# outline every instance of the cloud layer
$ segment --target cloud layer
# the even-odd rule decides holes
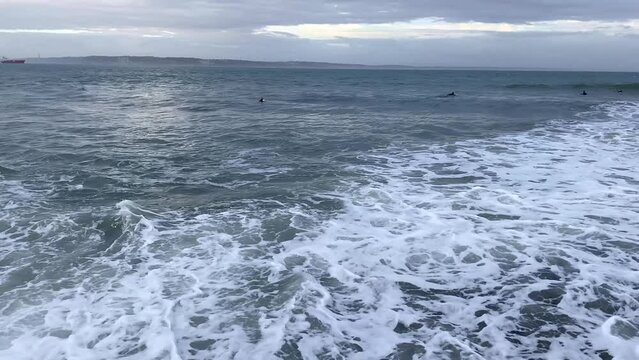
[[[615,58],[622,54],[637,57],[639,53],[636,42],[639,31],[639,0],[586,1],[582,0],[461,0],[451,1],[429,0],[338,0],[334,1],[312,0],[303,2],[295,0],[185,0],[181,1],[167,0],[0,0],[0,55],[33,56],[37,52],[50,56],[101,54],[123,54],[175,56],[236,57],[259,60],[279,60],[285,55],[290,59],[369,63],[397,62],[423,66],[450,60],[450,53],[481,60],[490,47],[496,59],[513,59],[509,66],[520,66],[519,55],[513,52],[524,42],[523,49],[532,49],[549,55],[535,61],[542,67],[571,67],[567,60],[579,56],[597,59],[593,44],[599,44]],[[625,69],[626,65],[605,63],[592,60],[587,68]],[[562,51],[564,56],[548,53],[556,47]],[[415,55],[427,53],[435,55],[423,58]],[[460,65],[464,61],[455,60],[451,65]],[[639,65],[630,64],[630,68],[638,70]],[[394,56],[385,55],[392,49]]]
[[[564,20],[529,22],[520,24],[516,23],[455,22],[448,22],[438,18],[425,18],[404,22],[399,22],[375,24],[312,24],[268,26],[256,31],[257,34],[266,34],[276,36],[288,35],[303,38],[318,40],[345,39],[418,39],[441,38],[455,38],[481,35],[488,33],[599,33],[611,36],[626,35],[639,35],[639,20],[619,21],[596,21]]]
[[[257,28],[270,25],[296,25],[310,23],[383,23],[414,20],[420,18],[440,18],[452,22],[520,23],[538,21],[567,20],[630,20],[634,17],[639,17],[639,5],[636,0],[617,0],[595,1],[573,0],[460,0],[452,1],[430,0],[396,0],[392,1],[366,0],[339,0],[335,1],[261,0],[248,1],[236,0],[185,0],[181,1],[167,0],[55,0],[1,0],[0,5],[0,19],[4,27],[23,27],[27,25],[44,27],[93,26],[103,27],[124,26],[145,26],[189,29],[194,28],[221,29],[244,28]]]

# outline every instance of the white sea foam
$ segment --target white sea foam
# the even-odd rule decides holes
[[[97,253],[71,260],[65,275],[47,274],[47,264],[36,278],[1,294],[0,359],[229,359],[314,358],[382,359],[517,359],[522,358],[593,359],[601,349],[621,360],[637,358],[639,351],[639,293],[636,285],[639,272],[639,150],[636,145],[638,105],[614,102],[589,113],[606,121],[566,124],[559,121],[526,133],[419,148],[395,147],[361,155],[367,164],[350,169],[363,176],[340,191],[320,196],[344,203],[344,211],[326,220],[309,208],[276,206],[267,212],[254,204],[245,208],[207,214],[158,213],[130,201],[121,202],[108,214],[109,226],[92,224],[83,234],[77,221],[61,215],[36,224],[29,229],[53,237],[75,230],[98,244],[110,228],[116,233]],[[14,240],[14,225],[0,234],[15,243],[29,235]],[[3,259],[21,248],[3,243]],[[44,252],[52,246],[50,242],[29,250]]]

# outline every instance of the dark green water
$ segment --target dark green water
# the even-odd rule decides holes
[[[639,74],[464,71],[402,71],[100,67],[29,65],[0,66],[0,359],[414,359],[525,359],[632,358],[639,347],[639,293],[635,282],[639,264],[639,162],[637,140],[639,117]]]

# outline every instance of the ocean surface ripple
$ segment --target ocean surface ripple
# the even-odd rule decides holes
[[[20,67],[0,67],[0,134],[0,359],[389,359],[639,359],[639,95],[637,74],[458,71],[405,71],[167,68],[27,65]],[[455,89],[457,97],[444,96]]]

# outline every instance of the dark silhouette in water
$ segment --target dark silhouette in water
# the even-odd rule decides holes
[[[264,98],[262,96],[259,100],[260,103],[263,103],[264,102]]]
[[[452,97],[456,96],[456,94],[454,91],[446,95],[448,97]]]
[[[623,93],[623,91],[624,90],[620,89],[616,91],[619,93]]]
[[[581,95],[588,95],[586,91],[584,91],[586,90],[582,91]]]

